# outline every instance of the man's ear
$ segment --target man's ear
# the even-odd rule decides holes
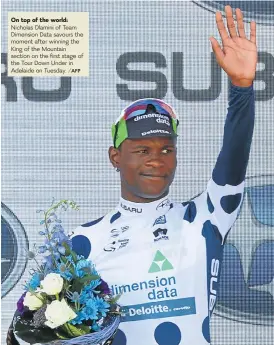
[[[109,149],[109,159],[114,168],[120,168],[120,161],[121,151],[118,149],[112,146]]]

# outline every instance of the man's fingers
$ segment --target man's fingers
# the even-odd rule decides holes
[[[237,37],[237,34],[234,22],[233,14],[232,9],[230,6],[225,6],[225,11],[226,15],[227,25],[231,38],[233,38]]]
[[[226,29],[224,24],[223,21],[221,12],[218,12],[217,10],[216,15],[216,22],[219,33],[221,37],[223,43],[227,38],[229,38],[229,36]]]
[[[221,64],[222,61],[225,55],[218,42],[214,37],[211,37],[209,38],[212,46],[213,52],[215,53],[216,59],[219,64]]]
[[[238,8],[237,7],[236,11],[237,27],[239,35],[242,38],[246,38],[246,36],[244,26],[243,19],[243,15],[240,9]]]
[[[256,22],[252,21],[250,25],[250,31],[251,29],[250,36],[250,41],[256,44]]]

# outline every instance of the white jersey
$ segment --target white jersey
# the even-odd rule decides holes
[[[123,293],[119,301],[124,310],[124,316],[112,345],[202,345],[210,343],[209,322],[216,300],[224,240],[227,233],[236,220],[243,197],[244,182],[234,186],[230,185],[220,186],[211,179],[203,193],[189,202],[181,203],[174,203],[167,197],[160,200],[144,204],[134,203],[121,199],[117,208],[98,220],[79,226],[73,234],[73,249],[94,262],[99,273],[108,284],[114,294]]]

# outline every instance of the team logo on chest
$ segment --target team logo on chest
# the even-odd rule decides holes
[[[158,242],[160,240],[169,240],[169,238],[167,234],[168,230],[165,228],[159,228],[161,227],[156,228],[155,225],[162,225],[166,223],[166,217],[167,216],[163,215],[159,217],[158,217],[155,221],[153,225],[155,228],[155,230],[153,232],[154,238],[154,242]]]
[[[170,207],[171,203],[169,199],[167,199],[163,200],[161,203],[160,202],[156,208],[156,210],[163,209],[167,207]]]
[[[167,235],[167,231],[169,230],[165,229],[158,228],[157,230],[153,231],[154,238],[154,242],[158,242],[160,240],[169,240],[169,237]]]
[[[159,217],[158,217],[155,221],[153,225],[153,226],[161,224],[165,224],[166,222],[166,217],[167,216],[163,215]]]
[[[114,252],[123,248],[126,247],[129,242],[129,239],[127,238],[121,238],[121,235],[129,229],[129,226],[124,226],[118,229],[112,229],[110,232],[110,236],[109,243],[104,247],[104,251],[110,252]]]

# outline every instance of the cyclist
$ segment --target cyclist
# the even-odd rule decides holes
[[[169,198],[169,188],[174,178],[177,162],[176,158],[177,152],[176,148],[178,119],[172,107],[159,99],[144,99],[136,101],[125,109],[112,127],[113,145],[109,150],[109,158],[114,168],[119,172],[121,180],[121,197],[116,208],[100,219],[79,226],[75,231],[72,238],[74,250],[92,260],[114,294],[122,293],[120,302],[124,309],[124,316],[113,343],[117,345],[173,345],[184,344],[201,345],[210,343],[209,320],[215,305],[222,258],[223,245],[229,231],[237,217],[243,197],[244,183],[251,145],[254,123],[254,96],[253,83],[255,76],[257,60],[256,35],[256,23],[251,21],[251,29],[250,40],[245,35],[242,12],[236,8],[237,32],[235,28],[231,6],[226,6],[227,30],[224,24],[221,13],[216,12],[216,21],[222,42],[222,48],[214,37],[209,37],[218,63],[227,74],[230,81],[229,90],[229,105],[224,130],[223,144],[210,179],[203,193],[187,202],[175,203]]]

